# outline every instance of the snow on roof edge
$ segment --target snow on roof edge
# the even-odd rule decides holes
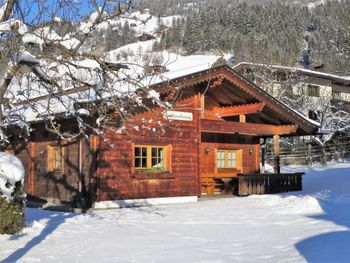
[[[213,66],[207,61],[204,63],[199,63],[195,66],[188,68],[184,68],[164,73],[164,78],[159,78],[148,86],[153,86],[172,81],[178,79],[187,77],[192,75],[197,74],[215,69],[221,68],[225,68],[233,72],[237,76],[243,80],[261,91],[266,96],[271,100],[275,101],[283,107],[297,115],[305,121],[314,126],[320,127],[321,126],[319,122],[310,119],[305,116],[299,112],[290,107],[286,104],[270,95],[253,82],[243,76],[236,71],[232,67],[228,65],[214,67],[210,67]],[[58,114],[63,112],[57,112]],[[31,122],[35,120],[29,121]]]
[[[272,96],[257,85],[253,82],[243,76],[236,71],[235,72],[234,68],[228,65],[222,65],[224,66],[210,67],[194,72],[172,78],[167,81],[169,81],[188,76],[195,74],[199,74],[199,73],[214,69],[221,68],[226,68],[232,71],[236,75],[241,78],[245,81],[257,88],[261,91],[271,99],[278,102],[280,104],[300,117],[307,122],[315,126],[320,127],[322,127],[320,123],[314,120],[312,120],[306,117],[306,116],[292,108],[278,99]],[[156,84],[161,84],[159,83],[158,83]]]
[[[261,67],[268,67],[276,69],[291,70],[289,71],[302,72],[307,73],[319,76],[320,77],[328,78],[332,78],[348,82],[349,80],[350,82],[350,76],[343,76],[331,74],[313,70],[306,69],[295,67],[285,66],[269,64],[258,63],[248,62],[241,62],[231,67],[234,69],[238,68],[241,66],[247,65]]]

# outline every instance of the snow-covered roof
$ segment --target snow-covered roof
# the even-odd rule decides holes
[[[192,55],[193,56],[180,56],[173,53],[169,53],[165,52],[167,59],[165,64],[167,71],[159,74],[143,77],[136,85],[122,79],[113,84],[113,90],[108,92],[103,91],[103,86],[99,95],[101,99],[101,92],[104,99],[112,96],[125,97],[135,93],[140,87],[150,87],[149,98],[157,98],[158,95],[151,89],[158,84],[170,82],[173,80],[188,77],[192,75],[201,74],[210,70],[213,64],[219,58],[216,56]],[[69,116],[75,112],[74,105],[77,102],[87,102],[97,100],[96,90],[89,88],[81,88],[79,91],[73,88],[60,93],[59,96],[47,96],[47,92],[42,93],[38,93],[39,88],[35,88],[36,92],[32,92],[28,103],[28,94],[19,101],[16,108],[18,114],[22,115],[27,122],[40,121],[45,116],[57,114],[65,114]],[[305,116],[278,100],[268,94],[253,83],[246,79],[230,68],[226,66],[227,69],[240,78],[252,85],[267,97],[294,115],[301,119],[309,125],[314,126],[320,126],[318,122],[309,119]],[[131,65],[127,71],[140,72],[140,66]],[[81,65],[91,65],[90,61],[81,61]],[[89,81],[95,82],[92,77]],[[51,109],[48,110],[48,103]],[[17,94],[17,98],[22,97]],[[31,107],[27,106],[30,102]],[[102,85],[97,82],[96,85]],[[29,82],[25,85],[31,85]]]
[[[103,81],[93,72],[101,66],[95,60],[72,61],[71,65],[76,64],[87,69],[81,68],[77,69],[73,66],[61,65],[57,64],[46,65],[47,68],[53,68],[54,70],[47,70],[50,77],[56,79],[61,85],[64,90],[57,90],[49,96],[49,92],[40,80],[35,81],[23,79],[14,79],[9,90],[7,91],[6,96],[14,107],[11,110],[11,114],[19,114],[26,122],[40,121],[45,116],[62,113],[68,114],[73,114],[75,111],[73,107],[76,102],[82,102],[93,101],[97,99],[96,89],[88,87],[74,87],[70,86],[69,78],[64,77],[67,72],[78,77],[91,85],[96,85],[101,93],[98,95],[106,98],[111,96],[126,97],[141,87],[147,87],[164,82],[186,75],[208,69],[219,58],[216,56],[205,56],[197,55],[184,57],[171,53],[163,52],[164,61],[167,71],[160,74],[145,76],[139,79],[137,76],[143,74],[144,67],[133,63],[128,64],[129,69],[123,69],[120,73],[121,77],[112,84],[112,89],[105,90],[103,86]],[[134,78],[135,82],[130,82],[125,78],[129,77]],[[108,62],[113,58],[113,53]]]
[[[304,74],[310,76],[314,76],[326,79],[337,80],[335,81],[343,82],[347,84],[350,84],[350,76],[342,76],[326,73],[313,70],[306,69],[294,67],[276,65],[266,64],[247,62],[241,62],[232,67],[234,68],[232,69],[238,69],[243,67],[248,66],[258,67],[275,69],[286,70],[292,72]]]

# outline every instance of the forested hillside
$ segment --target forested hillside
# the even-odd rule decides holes
[[[247,0],[243,1],[221,0],[213,1],[209,0],[195,1],[173,0],[168,1],[154,0],[145,0],[138,4],[145,9],[149,9],[150,13],[157,16],[180,15],[184,18],[173,21],[173,27],[163,32],[160,42],[154,49],[169,49],[176,50],[184,54],[193,54],[209,52],[220,53],[232,53],[234,62],[247,61],[309,67],[315,64],[324,64],[324,71],[342,74],[349,74],[350,58],[350,1],[346,0],[338,1],[265,1]]]

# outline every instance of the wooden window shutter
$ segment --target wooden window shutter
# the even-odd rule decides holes
[[[172,172],[172,145],[167,145],[169,146],[164,147],[164,163],[165,167],[164,167],[166,171]]]
[[[242,173],[242,160],[243,150],[241,149],[239,150],[237,150],[236,153],[236,167],[238,171],[239,169]]]
[[[63,169],[64,165],[64,148],[62,148],[59,146],[47,146],[47,172],[61,171]],[[55,167],[58,163],[59,167]],[[57,155],[58,153],[58,157]]]
[[[90,138],[90,145],[91,151],[96,152],[98,149],[100,141],[99,142],[100,138],[98,135],[91,135]]]
[[[215,164],[214,169],[214,173],[217,173],[217,159],[216,161],[217,155],[217,148],[214,148],[214,166]]]
[[[65,157],[66,159],[65,152],[65,147],[60,147],[61,159],[61,165],[60,170],[64,171],[65,167]]]
[[[48,172],[52,172],[53,171],[54,155],[54,148],[51,146],[47,146],[47,170]]]
[[[133,174],[135,171],[135,144],[133,143],[131,143],[131,159],[132,163],[131,168],[131,173]]]

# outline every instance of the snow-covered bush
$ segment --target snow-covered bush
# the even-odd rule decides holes
[[[21,162],[16,156],[2,152],[0,152],[0,234],[13,234],[17,233],[21,230],[24,225],[24,217],[25,199],[25,195],[23,190],[24,174],[24,170],[23,166]]]

